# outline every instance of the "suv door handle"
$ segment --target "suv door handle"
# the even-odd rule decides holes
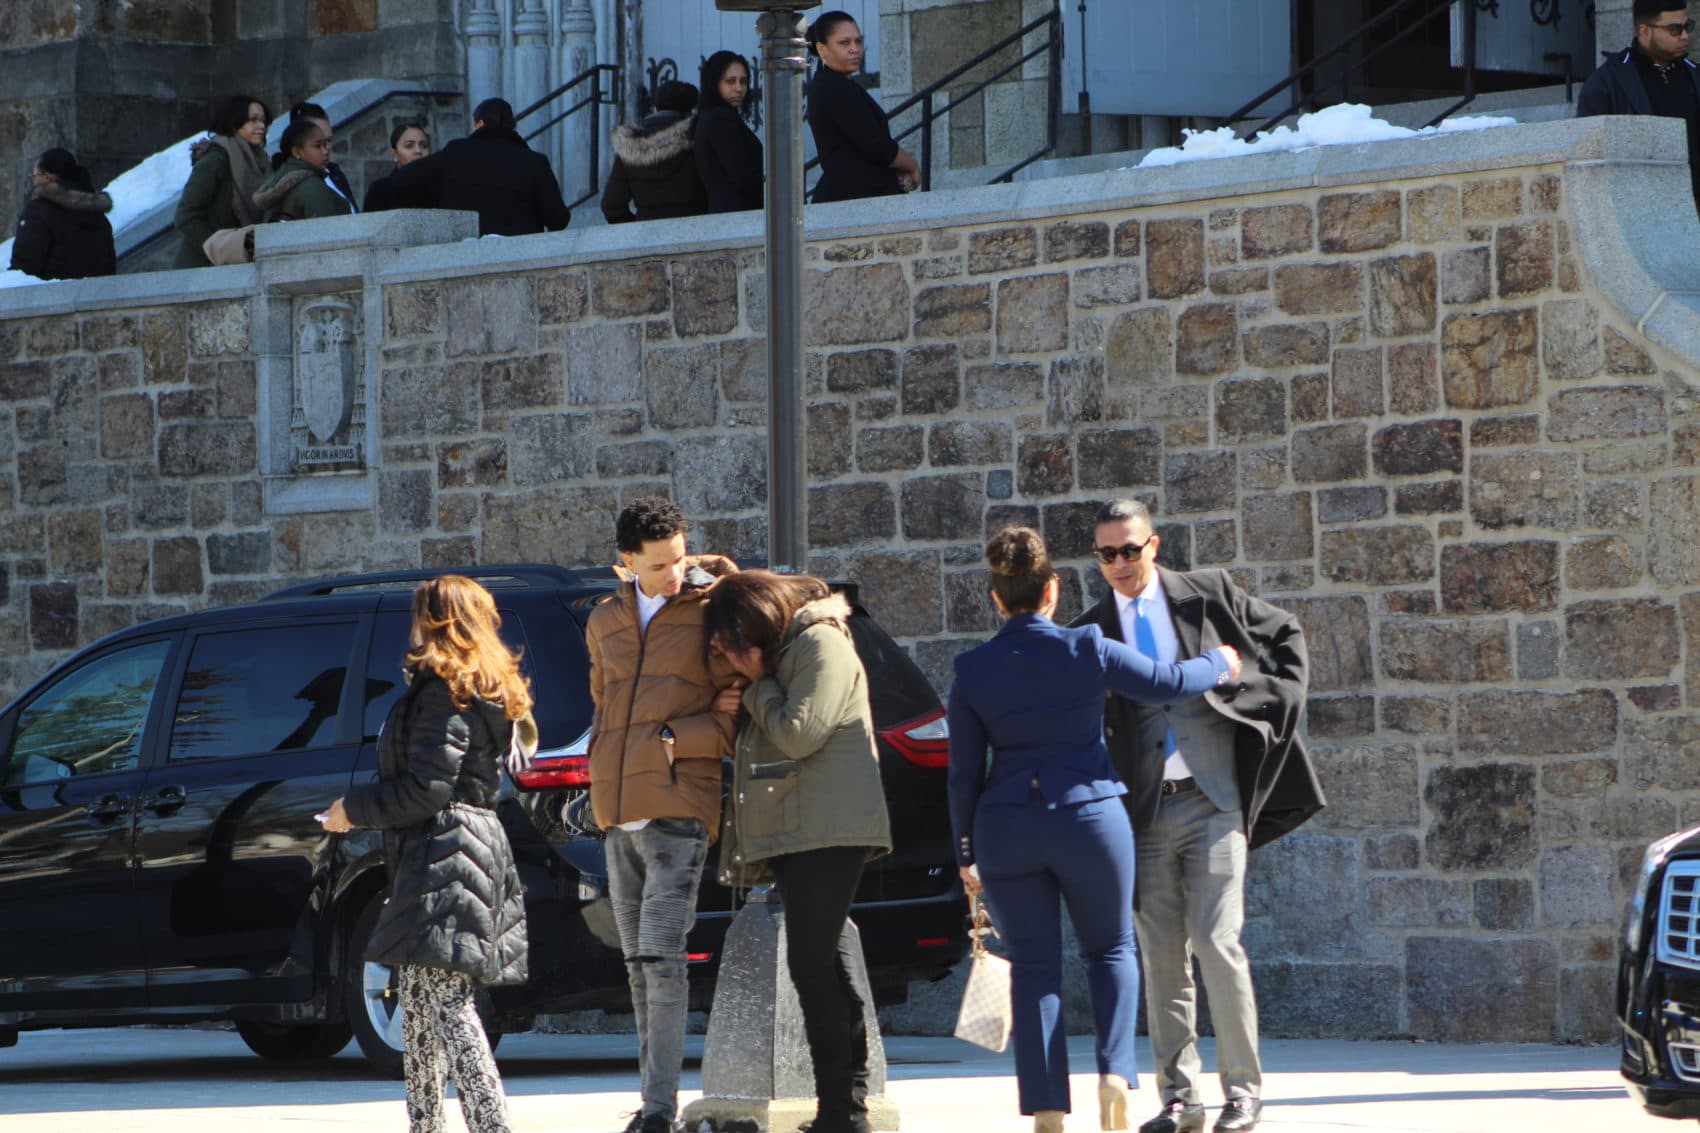
[[[129,812],[131,800],[117,795],[107,795],[88,805],[85,813],[94,824],[105,824]]]
[[[141,805],[159,815],[164,815],[180,809],[187,801],[186,789],[180,786],[167,786],[161,788],[155,795],[144,801]]]

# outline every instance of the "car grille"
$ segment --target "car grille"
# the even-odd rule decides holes
[[[1673,1069],[1679,1079],[1691,1082],[1700,1082],[1700,1045],[1670,1043],[1668,1049]]]
[[[1658,919],[1657,957],[1661,961],[1692,968],[1700,968],[1700,861],[1681,860],[1671,863],[1667,868],[1662,889]]]

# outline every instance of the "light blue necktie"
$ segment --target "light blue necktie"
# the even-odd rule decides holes
[[[1161,663],[1158,652],[1153,628],[1144,613],[1145,601],[1142,597],[1134,601],[1135,643],[1137,650],[1156,663]],[[1171,728],[1165,730],[1165,758],[1176,753],[1179,747]]]

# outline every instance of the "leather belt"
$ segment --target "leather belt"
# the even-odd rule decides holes
[[[1161,782],[1161,795],[1168,796],[1195,789],[1197,785],[1194,778],[1189,777],[1181,779],[1166,779]]]

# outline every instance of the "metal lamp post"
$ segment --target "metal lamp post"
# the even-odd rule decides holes
[[[769,441],[769,563],[774,567],[806,568],[807,553],[803,311],[803,216],[802,77],[806,63],[800,11],[819,6],[821,0],[715,0],[718,10],[759,13],[767,123],[765,239],[768,306]],[[786,970],[783,916],[776,894],[759,887],[733,921],[726,938],[702,1064],[703,1096],[689,1105],[683,1113],[685,1128],[754,1129],[761,1133],[792,1129],[815,1112],[812,1075],[797,997]],[[884,1094],[885,1060],[872,993],[855,924],[847,921],[841,946],[856,958],[852,978],[863,1001],[868,1048],[868,1117],[875,1130],[897,1130],[901,1115]]]
[[[804,204],[802,78],[807,63],[801,11],[819,6],[821,0],[715,0],[720,11],[760,13],[756,27],[761,37],[764,102],[767,107],[765,245],[767,273],[769,420],[769,522],[768,555],[770,566],[804,570],[807,564],[806,467],[806,414],[804,401],[803,276],[803,208]]]

